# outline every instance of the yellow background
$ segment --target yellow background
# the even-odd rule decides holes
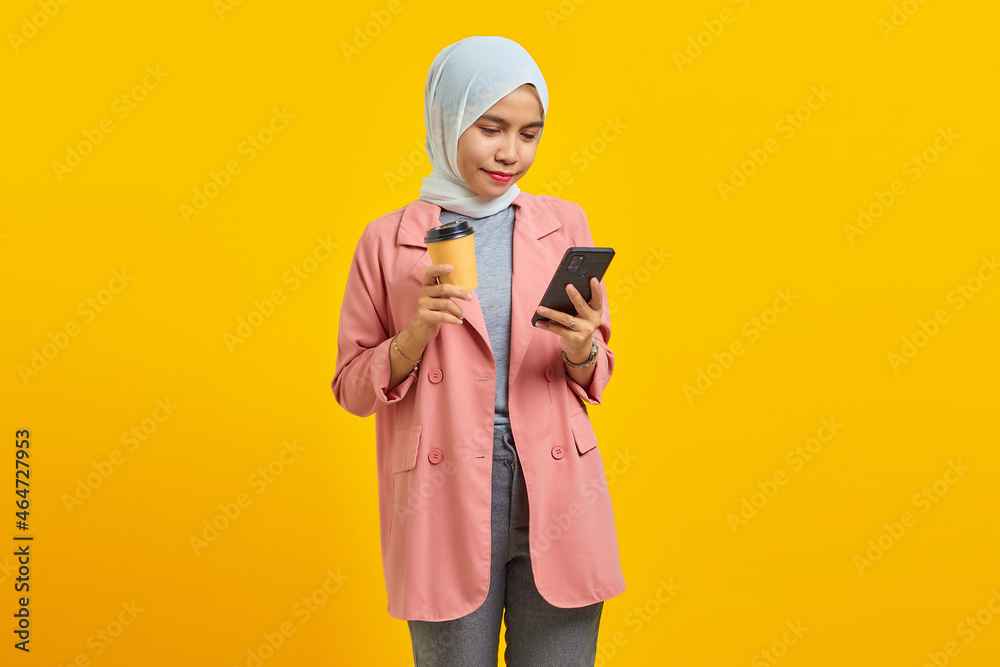
[[[611,483],[627,592],[605,603],[598,665],[755,665],[770,651],[780,665],[924,665],[930,657],[967,667],[1000,663],[1000,621],[987,606],[999,585],[997,403],[1000,279],[975,280],[1000,249],[997,209],[998,6],[983,2],[647,2],[305,2],[161,3],[9,0],[3,8],[1,217],[3,469],[0,574],[0,664],[247,665],[270,633],[295,629],[263,665],[404,665],[413,662],[406,624],[388,617],[379,550],[373,419],[356,419],[338,406],[331,393],[338,315],[351,254],[365,223],[414,200],[430,166],[424,153],[423,91],[427,69],[438,50],[467,35],[505,35],[524,45],[546,76],[551,96],[544,141],[522,189],[577,201],[587,211],[595,242],[618,251],[608,275],[616,369],[602,405],[591,411]],[[14,431],[31,429],[31,653],[14,650]],[[283,301],[238,345],[224,337],[277,289]],[[240,171],[186,222],[181,209],[233,160]],[[817,435],[825,418],[843,425],[800,470],[785,456]],[[240,498],[250,503],[198,553],[189,540]],[[104,121],[114,126],[69,173],[53,168]],[[906,188],[859,236],[844,230],[892,188]],[[890,361],[938,312],[946,319],[905,364]],[[252,477],[294,441],[299,451],[263,489]],[[798,297],[754,340],[752,318],[766,317],[780,289]],[[111,464],[113,472],[82,501],[66,506],[79,484]],[[760,507],[735,533],[730,524],[744,498]],[[736,169],[754,173],[724,198],[718,188]],[[716,376],[703,395],[685,396],[702,371]],[[145,424],[147,438],[131,452],[120,438]],[[744,345],[727,369],[710,365],[736,342]],[[915,520],[898,539],[885,532],[908,511]],[[880,538],[889,548],[867,567],[857,564]],[[244,141],[260,133],[271,141],[251,159]],[[913,181],[912,159],[925,153],[935,160]],[[309,596],[325,601],[306,617],[296,605]],[[267,136],[275,109],[295,116]],[[35,375],[23,371],[46,349],[51,357]],[[742,165],[771,140],[766,163]],[[299,284],[289,278],[297,265],[315,269]],[[797,112],[802,120],[790,135],[781,119]],[[124,117],[121,95],[143,97]],[[934,139],[950,129],[952,140],[938,153]],[[161,422],[157,399],[176,405]],[[976,294],[959,307],[957,286]],[[57,343],[71,322],[78,334]],[[949,460],[969,469],[955,478]],[[327,256],[317,238],[338,246]],[[90,314],[87,299],[107,302]]]

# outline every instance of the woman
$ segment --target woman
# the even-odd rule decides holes
[[[624,591],[611,502],[601,456],[585,405],[599,403],[613,367],[605,287],[592,278],[590,303],[568,287],[577,313],[541,312],[550,320],[531,325],[532,316],[566,247],[594,245],[584,212],[576,203],[521,192],[516,184],[532,164],[544,124],[549,95],[543,76],[526,50],[508,38],[468,37],[441,50],[430,67],[425,98],[426,147],[434,171],[424,179],[419,199],[366,225],[353,257],[340,316],[334,392],[339,405],[359,416],[375,414],[382,556],[390,616],[408,621],[416,667],[496,664],[501,618],[505,618],[508,665],[593,665],[603,601]],[[454,267],[431,264],[423,238],[430,227],[465,218],[473,224],[479,286],[471,292],[438,280]]]

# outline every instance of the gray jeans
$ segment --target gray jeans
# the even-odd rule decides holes
[[[594,664],[603,601],[579,608],[561,608],[553,606],[543,599],[535,587],[528,548],[528,502],[523,475],[509,425],[496,425],[494,431],[492,487],[492,539],[491,580],[486,600],[479,608],[464,617],[447,621],[408,621],[416,667],[496,667],[501,619],[506,624],[504,664],[514,667],[581,667]]]

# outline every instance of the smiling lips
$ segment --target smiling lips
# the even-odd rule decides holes
[[[496,181],[501,183],[505,183],[510,181],[514,173],[495,172],[489,171],[487,173]]]

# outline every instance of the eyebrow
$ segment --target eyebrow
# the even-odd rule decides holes
[[[510,126],[509,122],[501,117],[489,114],[483,114],[480,119],[483,120],[487,120],[495,122],[506,128]],[[543,127],[543,121],[533,121],[523,126],[522,128],[536,127],[541,128]]]

